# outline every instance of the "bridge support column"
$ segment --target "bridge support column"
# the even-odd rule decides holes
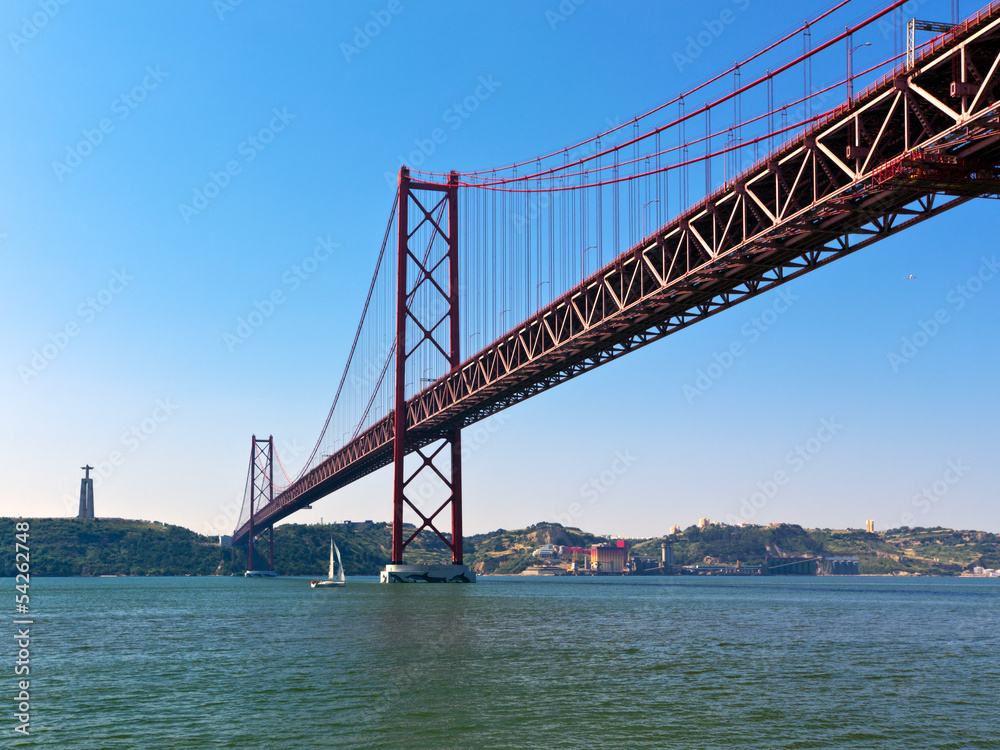
[[[250,473],[250,495],[248,544],[247,577],[274,576],[273,559],[273,525],[267,527],[269,532],[269,570],[254,570],[254,548],[255,536],[263,530],[255,528],[254,516],[261,508],[274,501],[273,469],[274,457],[273,435],[263,439],[257,439],[255,434],[252,438]]]
[[[424,377],[429,372],[439,378],[457,368],[461,363],[460,346],[458,255],[458,175],[453,172],[446,185],[414,181],[404,166],[399,175],[394,441],[394,469],[392,561],[381,574],[382,582],[473,582],[476,576],[463,564],[462,517],[461,424],[430,435],[419,431],[419,416],[408,412],[407,397],[433,385],[435,378]],[[452,552],[452,565],[405,565],[402,558],[405,549],[424,529],[434,532]],[[434,522],[451,505],[451,536],[442,533]],[[411,533],[404,533],[404,509],[409,508],[420,520]]]

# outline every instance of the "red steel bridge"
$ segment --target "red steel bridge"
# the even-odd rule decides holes
[[[255,539],[270,532],[277,521],[382,467],[394,465],[392,564],[402,564],[405,547],[421,532],[434,533],[450,548],[455,564],[462,564],[462,428],[656,340],[978,197],[1000,196],[1000,0],[961,20],[954,0],[948,21],[904,19],[902,0],[851,26],[835,25],[851,8],[847,0],[713,78],[630,121],[558,152],[490,171],[437,174],[400,169],[398,189],[350,355],[320,437],[300,474],[290,477],[276,456],[272,438],[253,440],[244,504],[232,542],[246,545],[252,569]]]

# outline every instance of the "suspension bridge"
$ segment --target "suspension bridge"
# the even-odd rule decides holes
[[[757,295],[979,197],[1000,197],[1000,0],[962,19],[953,0],[950,21],[905,20],[902,0],[821,39],[818,32],[851,10],[845,0],[743,61],[632,120],[556,152],[490,171],[439,174],[403,168],[357,332],[320,437],[300,473],[291,477],[275,454],[273,438],[253,438],[245,495],[232,543],[247,547],[248,568],[273,566],[273,524],[382,467],[393,465],[392,551],[383,581],[470,581],[476,578],[462,563],[462,428]],[[452,553],[451,566],[406,565],[403,552],[420,533],[435,533]],[[854,57],[872,31],[892,29],[876,64],[857,67]],[[266,534],[271,551],[266,561],[258,552]]]

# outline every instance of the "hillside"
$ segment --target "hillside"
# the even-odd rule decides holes
[[[202,536],[182,527],[155,522],[120,519],[55,519],[32,519],[29,533],[30,573],[35,576],[126,575],[208,575],[219,572],[222,555],[217,538]],[[7,577],[14,576],[14,555],[12,551],[0,560],[0,575]],[[2,518],[0,528],[13,530],[15,519]]]
[[[766,557],[859,556],[861,573],[955,575],[975,567],[1000,568],[1000,535],[977,531],[963,531],[941,528],[903,528],[875,534],[857,530],[806,530],[799,526],[783,524],[765,527],[737,527],[714,524],[702,530],[693,526],[674,536],[630,541],[634,553],[659,557],[663,540],[673,545],[675,563],[685,565],[709,562],[756,564]],[[233,551],[219,547],[217,538],[203,536],[182,527],[153,522],[118,519],[31,519],[31,573],[36,576],[123,575],[229,575]],[[275,569],[283,575],[322,575],[327,568],[330,536],[338,542],[347,575],[376,575],[390,558],[391,530],[387,523],[368,524],[285,524],[274,529]],[[464,538],[465,561],[479,573],[516,574],[538,561],[530,554],[543,544],[585,547],[608,540],[604,537],[550,523],[539,523],[520,530],[499,530]],[[407,563],[450,562],[450,554],[442,540],[425,532],[406,549]],[[14,576],[12,553],[0,561],[0,577]],[[246,549],[235,550],[237,571],[246,570]],[[257,547],[254,567],[265,567],[266,545]],[[0,519],[7,528],[13,528],[14,519]]]
[[[810,533],[832,554],[854,555],[861,557],[861,572],[875,574],[901,571],[919,574],[954,575],[969,570],[978,565],[987,568],[997,568],[1000,564],[1000,535],[977,531],[963,531],[940,527],[928,528],[904,528],[874,534],[855,530],[838,531],[817,530]]]
[[[504,574],[519,573],[536,561],[530,554],[544,544],[584,547],[607,541],[604,537],[586,533],[576,528],[566,528],[558,524],[548,523],[538,523],[521,530],[509,531],[502,529],[466,538],[464,544],[465,562],[474,568],[477,573]]]
[[[1000,564],[1000,535],[976,531],[959,531],[942,528],[902,528],[872,534],[861,530],[806,530],[796,525],[738,527],[713,524],[704,530],[693,526],[676,535],[636,543],[633,551],[639,554],[659,555],[661,542],[666,541],[673,545],[676,564],[688,565],[706,562],[757,564],[763,562],[765,556],[859,556],[861,574],[882,574],[903,573],[929,575],[957,575],[976,566],[995,568]]]
[[[32,574],[38,576],[121,575],[228,575],[233,568],[231,550],[219,548],[217,537],[202,536],[182,527],[154,522],[119,519],[55,519],[31,519],[30,541]],[[330,536],[337,542],[347,575],[377,575],[390,558],[391,528],[388,524],[288,524],[277,526],[274,533],[275,569],[284,575],[322,575],[327,569]],[[554,524],[538,524],[522,530],[503,530],[467,537],[464,543],[465,561],[479,572],[519,573],[532,562],[531,551],[545,543],[585,546],[604,540],[600,537]],[[444,543],[432,533],[423,533],[406,550],[407,563],[450,563],[450,553]],[[255,549],[255,568],[266,568],[267,545],[259,544]],[[0,562],[0,576],[14,576],[12,555]],[[243,546],[236,550],[236,571],[246,570],[246,550]],[[0,523],[11,529],[16,519],[3,518]]]
[[[275,528],[275,568],[287,575],[312,575],[325,569],[328,553],[328,541],[332,533],[341,551],[347,575],[377,575],[390,558],[391,530],[388,524],[379,523],[360,530],[340,525],[306,525],[288,524]],[[487,533],[465,537],[463,545],[464,561],[479,573],[519,573],[534,561],[530,552],[547,543],[572,546],[587,546],[605,539],[576,529],[567,529],[557,524],[537,524],[524,529],[510,531],[502,529]],[[451,561],[450,552],[443,542],[432,533],[423,533],[406,550],[406,561],[414,563],[447,563]]]
[[[675,564],[690,565],[701,563],[708,557],[715,562],[757,564],[762,563],[766,556],[783,557],[801,557],[824,555],[824,545],[799,526],[786,524],[770,527],[741,527],[713,524],[704,529],[693,526],[676,535],[635,543],[634,553],[659,556],[662,541],[673,544]]]
[[[329,558],[329,541],[332,536],[340,551],[346,575],[377,575],[391,557],[391,526],[383,522],[365,526],[350,524],[287,524],[276,527],[274,533],[275,569],[284,575],[323,575],[327,569]],[[406,561],[416,563],[446,562],[450,560],[450,554],[444,543],[432,533],[423,533],[406,548]],[[237,565],[245,564],[245,549],[238,550]],[[256,552],[266,554],[266,547],[260,547]],[[415,529],[409,527],[407,536]]]

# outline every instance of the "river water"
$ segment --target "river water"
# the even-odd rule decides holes
[[[382,585],[369,578],[351,578],[344,590],[311,590],[306,579],[172,578],[32,579],[31,736],[13,735],[13,710],[4,711],[4,747],[181,749],[186,748],[586,748],[999,748],[997,706],[1000,666],[1000,581],[987,579],[805,578],[663,578],[543,579],[488,577],[473,585]],[[4,681],[5,703],[12,710],[17,692],[11,666]]]

